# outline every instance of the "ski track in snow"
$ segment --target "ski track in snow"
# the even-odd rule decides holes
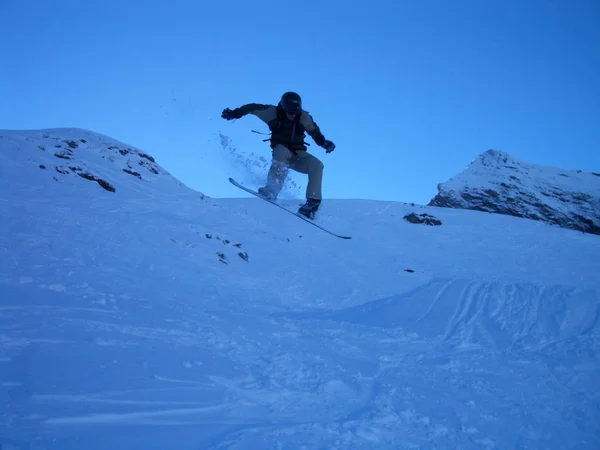
[[[597,294],[566,288],[453,279],[432,281],[410,292],[335,311],[252,312],[214,311],[209,320],[191,315],[185,321],[157,320],[150,309],[147,317],[108,321],[104,311],[41,307],[3,308],[1,328],[2,362],[18,372],[4,380],[3,389],[21,400],[20,408],[31,412],[26,417],[9,409],[5,424],[52,436],[64,449],[89,435],[114,426],[196,428],[193,448],[275,448],[301,442],[308,448],[380,448],[465,447],[469,448],[532,447],[593,448],[599,443],[599,393],[595,382],[600,376],[596,352],[599,334]],[[45,383],[25,375],[29,359],[46,368]],[[89,391],[74,391],[68,372],[89,377]],[[44,315],[44,326],[34,331],[32,318],[37,312]],[[520,431],[513,441],[506,441],[506,428]],[[91,356],[84,364],[69,355],[86,354]],[[119,384],[128,388],[116,392],[110,388]]]
[[[528,448],[595,449],[600,447],[599,335],[600,294],[597,238],[522,220],[467,211],[424,209],[443,219],[443,227],[418,227],[400,220],[412,207],[388,202],[324,202],[319,220],[331,229],[356,236],[351,243],[330,237],[258,199],[213,200],[182,189],[170,178],[140,181],[115,169],[116,194],[108,195],[94,183],[74,177],[40,179],[38,163],[51,167],[53,158],[36,147],[35,160],[0,152],[0,162],[19,177],[0,177],[0,216],[11,218],[0,223],[0,448],[42,450],[128,448],[158,449],[397,448]],[[237,255],[248,251],[247,262]]]

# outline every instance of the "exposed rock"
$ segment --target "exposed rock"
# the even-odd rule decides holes
[[[110,183],[105,180],[101,179],[87,171],[86,171],[79,167],[75,167],[71,166],[73,167],[69,167],[72,171],[81,177],[88,180],[92,181],[96,181],[101,187],[110,192],[115,192],[115,188]]]
[[[422,214],[410,213],[406,215],[405,214],[404,219],[411,223],[416,224],[423,224],[433,226],[437,226],[442,225],[442,221],[438,219],[431,215],[423,213]]]
[[[138,163],[139,165],[144,167],[154,174],[158,175],[159,173],[158,169],[156,168],[154,164],[151,164],[146,161],[141,161],[141,159]]]
[[[140,179],[142,179],[141,174],[140,174],[137,172],[133,171],[129,169],[123,169],[123,172],[130,174]]]
[[[571,171],[550,167],[530,164],[512,157],[503,151],[488,150],[473,161],[465,170],[446,182],[438,185],[438,194],[429,202],[428,206],[468,209],[508,215],[547,222],[558,226],[600,235],[600,180],[596,174],[579,170]]]
[[[71,150],[65,149],[67,150],[58,151],[54,153],[54,156],[58,158],[65,159],[69,160],[72,159],[73,154]]]
[[[78,144],[74,141],[72,140],[64,140],[63,142],[65,143],[72,149],[78,148]]]
[[[155,159],[151,156],[147,154],[140,152],[138,153],[140,157],[147,159],[151,162],[154,163],[156,163]]]
[[[100,179],[95,179],[95,180],[101,187],[110,192],[115,192],[115,188],[108,182],[104,180]]]

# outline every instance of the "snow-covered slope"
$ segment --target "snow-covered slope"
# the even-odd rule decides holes
[[[348,241],[335,238],[257,198],[211,199],[181,185],[156,164],[157,173],[138,170],[143,179],[123,171],[148,158],[104,152],[103,137],[77,130],[47,130],[55,143],[84,138],[90,146],[75,147],[67,162],[38,147],[43,132],[0,132],[0,444],[2,449],[234,449],[557,448],[596,449],[600,444],[600,357],[598,351],[600,340],[600,242],[597,237],[514,217],[463,210],[374,201],[325,200],[317,220],[324,226],[354,237]],[[55,165],[75,164],[115,187],[114,193],[79,175],[56,173]],[[434,215],[443,225],[413,224],[402,218],[411,213]],[[295,207],[300,200],[285,200],[286,206]]]
[[[153,157],[134,147],[125,144],[109,137],[81,129],[52,129],[50,130],[16,131],[0,130],[0,144],[5,158],[12,157],[11,153],[21,152],[21,162],[45,172],[36,177],[37,181],[48,179],[80,189],[95,189],[94,184],[110,192],[115,192],[118,188],[144,195],[148,192],[178,191],[183,185],[157,164]],[[4,166],[0,166],[2,177],[8,178],[6,171],[18,170],[16,165],[11,159]],[[90,181],[93,183],[81,183],[81,179]]]
[[[448,181],[438,185],[438,193],[428,205],[435,206],[469,209],[510,215],[544,221],[561,227],[579,230],[589,233],[600,234],[600,173],[567,170],[531,164],[512,157],[503,151],[488,150],[473,161],[465,170]]]

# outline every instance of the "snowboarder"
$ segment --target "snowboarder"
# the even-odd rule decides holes
[[[268,125],[271,132],[272,163],[268,173],[266,185],[257,190],[263,196],[270,199],[276,199],[282,188],[289,169],[308,175],[308,183],[306,191],[306,203],[299,208],[298,212],[309,218],[313,218],[320,205],[322,198],[322,185],[323,163],[316,157],[308,152],[304,141],[305,131],[312,137],[316,144],[324,148],[328,154],[335,150],[335,144],[325,138],[309,113],[302,109],[302,99],[296,92],[286,92],[282,96],[277,106],[272,105],[251,103],[234,109],[227,108],[222,111],[222,118],[227,120],[238,119],[248,114],[253,114]]]

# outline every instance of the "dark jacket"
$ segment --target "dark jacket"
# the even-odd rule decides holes
[[[280,143],[293,151],[306,151],[306,145],[304,142],[305,132],[309,134],[314,140],[317,145],[323,146],[325,142],[325,138],[311,116],[307,111],[303,111],[293,120],[288,120],[286,113],[278,106],[252,103],[241,106],[236,111],[240,117],[249,114],[253,114],[268,125],[271,132],[271,148]]]

